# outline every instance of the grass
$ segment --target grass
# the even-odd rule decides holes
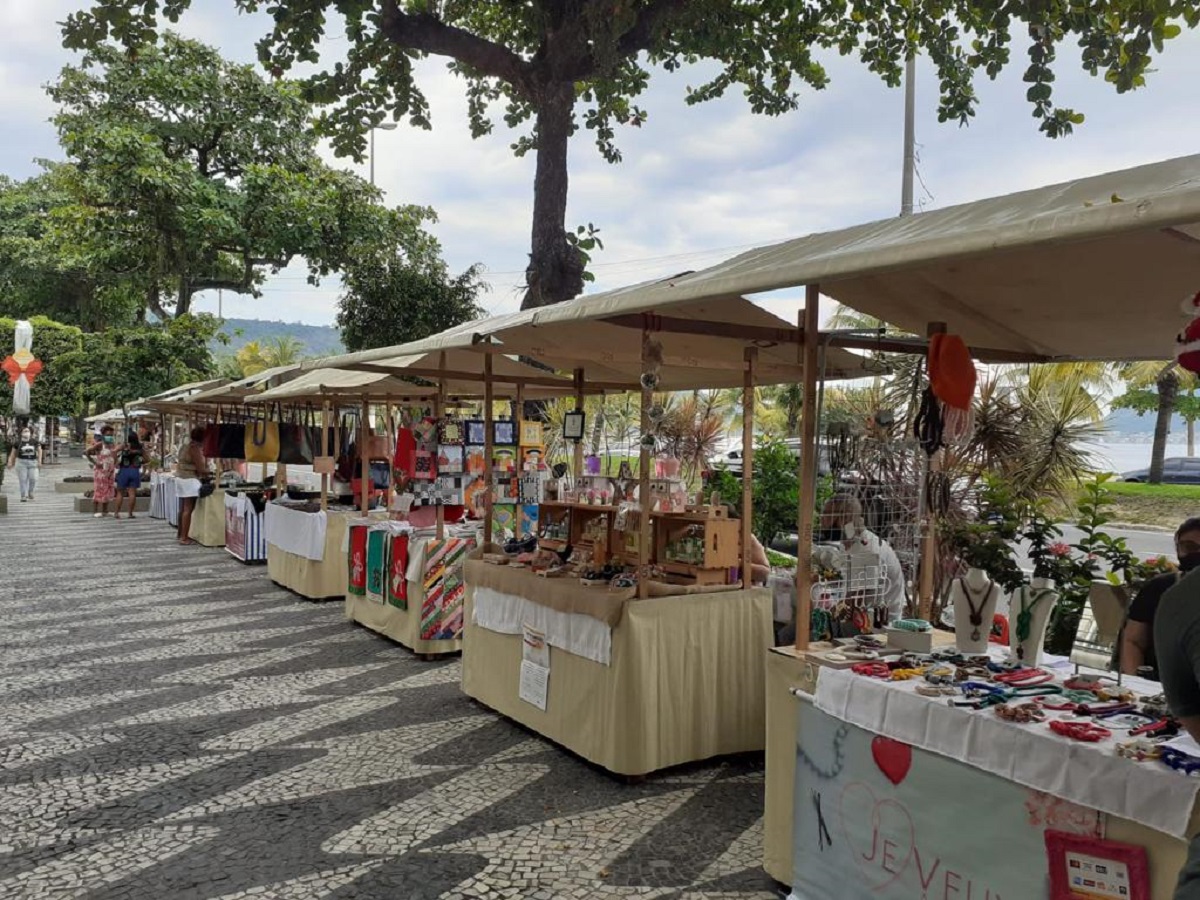
[[[795,568],[797,564],[796,558],[767,548],[766,551],[768,561],[772,567],[785,568]]]
[[[1185,519],[1195,515],[1200,511],[1200,485],[1176,485],[1172,484],[1154,485],[1139,483],[1111,482],[1105,486],[1115,503],[1110,513],[1114,520],[1123,523],[1157,526],[1173,529]]]

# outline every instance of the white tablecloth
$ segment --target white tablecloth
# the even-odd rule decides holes
[[[265,512],[265,536],[267,543],[287,552],[310,560],[319,561],[324,559],[325,543],[327,527],[327,513],[322,511],[310,513],[295,510],[273,503],[268,503]]]
[[[1057,735],[1045,723],[1020,725],[1000,719],[990,707],[979,711],[950,707],[944,698],[929,698],[916,693],[916,682],[888,682],[826,667],[820,673],[814,700],[820,710],[875,733],[956,759],[1023,785],[1184,838],[1200,784],[1157,762],[1135,762],[1116,755],[1115,742],[1129,738],[1118,732],[1116,737],[1090,745]],[[1155,694],[1161,689],[1157,684],[1129,678],[1125,683],[1139,694]],[[1067,713],[1050,712],[1049,716],[1069,718]]]
[[[473,616],[475,624],[488,630],[504,634],[521,635],[526,625],[541,631],[550,645],[607,666],[611,662],[612,644],[612,630],[606,623],[587,615],[561,612],[523,598],[485,587],[476,587],[474,594]]]

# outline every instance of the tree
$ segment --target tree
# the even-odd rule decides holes
[[[362,157],[365,130],[388,116],[430,128],[428,102],[414,78],[414,60],[430,55],[448,58],[450,69],[466,81],[469,122],[475,138],[492,131],[491,108],[501,104],[506,125],[533,127],[512,146],[517,155],[536,151],[531,250],[524,307],[567,300],[582,291],[585,267],[579,242],[595,238],[592,228],[573,234],[566,229],[569,139],[583,121],[605,160],[619,162],[615,126],[643,124],[647,114],[635,105],[656,67],[670,71],[700,60],[713,60],[718,68],[708,81],[687,91],[688,104],[713,99],[740,84],[753,112],[777,116],[798,107],[797,85],[824,88],[829,78],[812,54],[819,49],[854,52],[889,84],[898,86],[906,59],[923,49],[937,68],[941,89],[938,118],[966,123],[975,113],[974,74],[981,70],[994,79],[1010,61],[1014,34],[1024,38],[1029,59],[1027,97],[1044,133],[1053,137],[1069,133],[1084,116],[1053,104],[1054,65],[1059,44],[1072,39],[1082,47],[1082,66],[1124,92],[1142,85],[1154,50],[1200,20],[1196,2],[1146,3],[1128,0],[1089,5],[1056,0],[1033,4],[1002,4],[981,0],[936,3],[824,0],[803,4],[764,0],[530,0],[521,4],[460,0],[292,0],[286,4],[255,0],[234,0],[237,10],[272,12],[275,26],[258,43],[260,61],[277,77],[300,63],[319,62],[318,44],[339,17],[347,40],[345,58],[307,80],[309,96],[327,107],[321,123],[339,151]],[[90,9],[69,15],[63,27],[67,47],[93,47],[111,36],[134,49],[154,40],[160,15],[175,22],[193,0],[93,0]]]
[[[1172,415],[1178,414],[1185,420],[1187,427],[1187,456],[1195,456],[1195,425],[1200,416],[1200,399],[1195,395],[1200,383],[1195,374],[1182,370],[1174,362],[1148,361],[1128,364],[1119,367],[1119,375],[1126,385],[1125,392],[1113,400],[1113,407],[1131,409],[1140,416],[1152,412],[1157,416],[1149,477],[1150,483],[1161,483],[1162,466]]]
[[[351,352],[406,343],[434,334],[484,315],[476,299],[486,285],[481,281],[479,266],[472,266],[457,276],[451,277],[443,263],[416,265],[399,258],[369,260],[350,269],[344,279],[346,289],[338,303],[337,323],[347,350]]]
[[[302,361],[304,346],[301,341],[291,336],[276,336],[263,343],[256,341],[249,341],[238,350],[234,357],[237,371],[236,377],[248,377],[273,367],[292,365]]]
[[[211,48],[167,32],[158,43],[140,43],[133,53],[103,42],[93,47],[80,65],[66,68],[48,92],[61,107],[54,120],[64,149],[73,163],[56,173],[69,203],[54,214],[61,241],[89,260],[89,269],[137,277],[147,306],[160,319],[188,313],[195,293],[217,288],[253,295],[268,271],[277,271],[299,256],[306,260],[311,283],[382,247],[392,253],[426,255],[438,246],[420,227],[433,213],[416,207],[383,208],[375,188],[353,174],[327,166],[319,159],[310,108],[297,84],[283,80],[265,81],[251,67],[230,64]]]

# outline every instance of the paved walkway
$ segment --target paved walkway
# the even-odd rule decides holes
[[[243,567],[222,551],[178,546],[165,522],[98,520],[71,512],[71,496],[53,493],[52,482],[77,468],[48,469],[35,503],[17,503],[15,479],[4,481],[10,512],[0,518],[0,897],[177,900],[260,898],[431,900],[435,898],[640,898],[764,900],[779,896],[759,866],[763,783],[761,757],[677,769],[628,787],[468,700],[458,689],[459,662],[430,663],[342,619],[340,604],[310,604],[272,585],[262,567]]]

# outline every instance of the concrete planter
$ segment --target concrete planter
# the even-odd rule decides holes
[[[74,510],[78,513],[85,513],[90,514],[94,512],[93,504],[91,499],[79,497],[74,500]],[[150,509],[150,497],[137,497],[135,502],[134,513],[148,513]],[[112,500],[108,506],[110,513],[115,509],[116,500]],[[123,513],[127,506],[127,502],[123,506]]]
[[[85,481],[59,481],[54,486],[55,492],[61,494],[81,494],[93,488],[93,481],[89,479]]]
[[[7,495],[0,495],[0,515],[7,514],[8,512],[8,499]]]

